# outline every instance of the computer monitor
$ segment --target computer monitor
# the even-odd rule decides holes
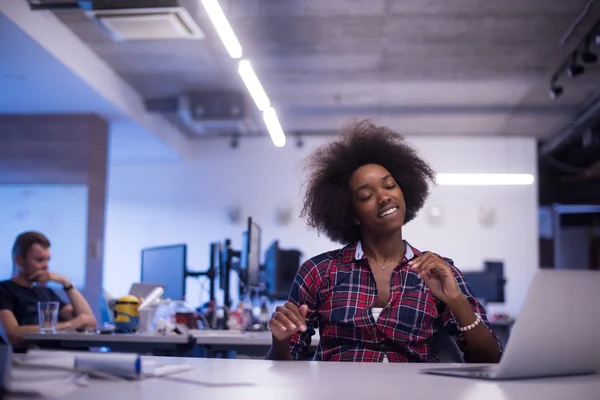
[[[271,298],[277,300],[284,300],[288,298],[290,290],[300,265],[302,254],[299,250],[282,250],[279,246],[279,241],[274,241],[265,252],[265,275],[266,291]]]
[[[232,261],[227,259],[230,257],[229,251],[231,247],[231,243],[230,239],[226,239],[222,249],[219,245],[219,250],[216,256],[219,261],[219,288],[222,290],[226,290],[227,286],[228,279],[227,275],[228,273],[227,269],[227,265]]]
[[[258,287],[260,283],[260,254],[261,228],[249,216],[248,221],[248,228],[244,235],[245,248],[242,252],[241,266],[246,269],[246,285],[253,287]]]
[[[491,291],[490,296],[490,302],[496,302],[503,303],[505,300],[505,293],[504,289],[506,281],[504,277],[503,270],[504,263],[501,261],[484,261],[484,270],[488,273],[494,275],[496,281],[495,290]]]
[[[260,284],[260,249],[261,229],[250,217],[248,220],[248,230],[244,231],[243,245],[240,257],[240,269],[245,270],[239,275],[245,285],[252,287],[258,287]]]
[[[209,269],[216,271],[215,272],[215,273],[220,270],[221,262],[221,243],[217,242],[214,242],[210,244],[210,262]]]
[[[166,290],[162,298],[169,298],[175,300],[183,300],[185,295],[185,282],[187,266],[187,245],[183,244],[164,246],[148,248],[142,250],[141,275],[141,282],[149,284],[164,285]]]
[[[497,271],[491,270],[493,271],[483,270],[485,271],[469,272],[464,272],[463,276],[471,290],[473,296],[484,302],[504,303],[504,279],[499,277]]]

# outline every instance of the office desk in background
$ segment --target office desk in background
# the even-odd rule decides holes
[[[223,330],[192,330],[190,333],[200,347],[200,354],[204,357],[212,358],[218,355],[224,356],[226,352],[235,352],[235,356],[240,357],[263,358],[265,357],[272,343],[272,336],[270,331],[246,332]],[[315,350],[319,343],[319,338],[318,334],[312,337],[311,348]]]
[[[29,334],[24,337],[25,345],[33,345],[45,349],[70,350],[87,350],[101,348],[106,348],[114,352],[133,352],[142,354],[155,355],[206,357],[241,357],[264,358],[272,342],[271,332],[245,332],[225,330],[191,330],[188,335],[165,336],[157,334],[145,334],[141,333],[127,334],[108,334],[65,332],[59,332],[55,334]],[[318,335],[313,338],[312,346],[315,350],[319,340]]]
[[[190,356],[211,358],[215,357],[264,358],[272,343],[272,337],[270,331],[256,332],[245,332],[225,330],[191,330],[188,336],[184,335],[166,336],[155,334],[108,334],[65,332],[61,332],[54,334],[29,334],[25,336],[25,343],[47,349],[78,350],[87,350],[102,347],[108,348],[115,352],[133,352],[152,355]],[[505,346],[512,324],[492,323],[492,328]],[[316,350],[320,340],[318,334],[312,337],[311,350]]]
[[[168,357],[143,357],[165,364],[193,363],[195,369],[162,378],[153,378],[140,381],[112,382],[93,380],[89,387],[79,388],[63,400],[100,400],[122,398],[133,400],[160,399],[196,400],[200,398],[221,399],[239,399],[243,398],[269,400],[278,400],[285,398],[319,399],[332,397],[342,399],[380,398],[391,399],[399,398],[456,400],[471,399],[495,399],[510,400],[539,398],[548,400],[561,399],[597,400],[600,393],[600,375],[498,382],[428,375],[420,373],[421,368],[428,368],[427,364],[295,362],[277,362],[260,360],[197,359]]]
[[[506,348],[510,335],[511,330],[514,325],[514,321],[508,320],[498,320],[490,322],[490,328],[498,338],[503,347]]]
[[[105,347],[115,352],[122,352],[157,355],[174,355],[181,356],[193,350],[196,345],[192,337],[185,335],[178,335],[168,336],[157,334],[134,333],[130,334],[120,333],[107,334],[89,333],[67,332],[58,332],[55,334],[42,334],[38,333],[25,335],[24,340],[26,345],[34,345],[44,349],[79,350],[86,350]]]
[[[259,332],[246,332],[223,330],[193,330],[189,332],[195,339],[197,344],[201,346],[200,353],[202,357],[214,357],[215,355],[224,356],[228,350],[236,352],[236,356],[248,356],[254,358],[263,358],[267,353],[272,343],[272,338],[271,333],[267,331]],[[495,321],[490,323],[491,329],[498,337],[503,346],[506,347],[510,334],[514,322],[502,321]],[[318,333],[312,338],[311,345],[311,350],[315,351],[320,341]]]

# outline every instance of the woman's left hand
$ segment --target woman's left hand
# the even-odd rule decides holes
[[[411,270],[419,275],[424,281],[427,286],[436,297],[447,304],[460,298],[464,295],[459,288],[455,277],[449,264],[439,257],[431,252],[424,252],[422,255],[413,259],[408,263]]]

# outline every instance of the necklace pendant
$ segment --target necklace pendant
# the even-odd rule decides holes
[[[382,270],[385,270],[387,268],[384,266],[383,265]]]

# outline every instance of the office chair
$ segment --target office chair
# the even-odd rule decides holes
[[[459,348],[453,336],[440,329],[436,333],[431,340],[433,354],[436,355],[441,363],[464,363],[464,359],[463,354]],[[303,361],[313,361],[315,356],[316,351],[312,351]]]
[[[8,381],[10,378],[10,371],[12,360],[12,349],[10,345],[2,344],[0,347],[0,399],[4,398],[8,391],[7,390]]]
[[[437,356],[441,363],[464,363],[464,359],[463,354],[456,343],[455,338],[444,330],[438,325],[436,332],[431,340],[432,349],[433,353]]]

